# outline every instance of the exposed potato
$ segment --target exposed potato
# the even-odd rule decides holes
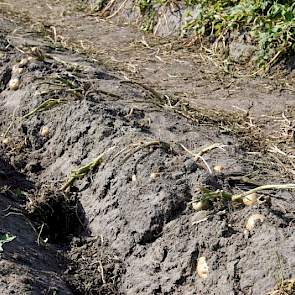
[[[214,172],[219,173],[223,172],[225,168],[223,165],[215,165],[213,168]]]
[[[203,255],[202,257],[199,257],[197,263],[197,273],[200,278],[204,278],[203,279],[208,277],[209,273],[209,268],[207,264],[206,259]]]
[[[40,133],[43,137],[47,137],[49,134],[49,128],[47,126],[43,126],[40,131]]]
[[[243,203],[247,206],[249,206],[253,205],[257,203],[257,194],[255,193],[251,193],[253,194],[250,194],[242,198]]]
[[[206,200],[200,200],[202,201],[194,202],[192,204],[192,208],[196,211],[205,210],[209,208],[209,202]]]
[[[18,90],[20,85],[20,79],[18,78],[13,78],[9,81],[8,85],[10,90]]]
[[[18,75],[22,73],[24,69],[18,66],[19,65],[14,65],[12,68],[12,74]]]
[[[246,229],[250,231],[254,229],[255,226],[259,223],[263,223],[265,219],[265,216],[261,214],[257,213],[253,214],[247,219],[246,224]]]
[[[28,58],[24,58],[19,62],[18,66],[21,67],[23,67],[27,65],[29,62]]]
[[[4,145],[8,145],[10,141],[10,139],[8,138],[4,138],[3,137],[2,142]]]

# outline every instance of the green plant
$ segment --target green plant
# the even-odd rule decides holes
[[[90,7],[92,11],[99,11],[105,7],[109,1],[107,0],[93,0],[89,1],[90,3]]]
[[[65,100],[61,99],[49,99],[43,102],[38,106],[22,117],[24,119],[26,119],[34,115],[34,114],[49,110],[58,105],[65,102]]]
[[[16,237],[17,236],[14,236],[8,233],[6,233],[1,235],[0,236],[0,252],[3,252],[3,245],[6,243],[13,241]]]
[[[69,178],[66,182],[62,187],[61,190],[65,190],[72,186],[75,182],[77,180],[82,178],[90,172],[97,168],[104,160],[104,158],[106,155],[106,153],[114,149],[114,147],[112,147],[107,150],[103,152],[96,158],[90,162],[88,164],[84,165],[77,170],[73,170]]]
[[[184,34],[196,33],[200,37],[212,37],[212,39],[223,42],[233,32],[241,32],[248,35],[251,40],[252,45],[256,45],[257,50],[254,54],[253,59],[259,67],[263,67],[266,71],[282,57],[294,54],[295,50],[295,1],[291,0],[181,0],[186,8],[186,18],[183,22],[182,30]],[[135,0],[134,3],[139,9],[142,16],[141,30],[151,32],[157,23],[158,11],[159,7],[167,5],[170,3],[176,3],[176,0]],[[100,11],[109,1],[105,0],[92,1]]]
[[[257,51],[255,56],[255,60],[259,66],[263,66],[268,67],[274,64],[281,56],[294,53],[295,45],[295,1],[253,0],[213,0],[209,1],[201,0],[189,0],[185,3],[190,6],[194,5],[195,15],[186,22],[183,28],[184,32],[190,31],[194,31],[201,36],[213,36],[217,38],[227,35],[233,31],[242,31],[247,33],[251,36],[253,41],[257,46]]]

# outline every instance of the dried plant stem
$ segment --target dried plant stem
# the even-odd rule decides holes
[[[114,149],[115,148],[114,146],[110,148],[101,153],[99,156],[89,163],[83,166],[77,170],[72,171],[70,176],[67,182],[62,186],[61,190],[63,190],[63,191],[72,186],[77,179],[81,179],[82,178],[91,171],[97,167],[102,163],[103,159],[107,153]]]
[[[201,159],[205,165],[206,168],[211,175],[212,173],[212,171],[210,167],[203,157],[201,156],[204,154],[216,148],[224,149],[223,148],[224,146],[226,146],[219,143],[215,143],[201,149],[198,153],[194,153],[188,149],[182,144],[179,144],[195,161]]]
[[[255,188],[243,193],[235,195],[232,196],[232,201],[237,201],[251,194],[262,190],[277,189],[295,189],[295,184],[271,184],[269,185],[263,185]]]

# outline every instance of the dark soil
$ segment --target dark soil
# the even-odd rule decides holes
[[[33,28],[42,32],[51,41],[51,46],[65,46],[79,52],[84,52],[100,63],[115,70],[122,78],[135,79],[153,87],[158,91],[169,96],[188,101],[196,107],[204,107],[214,109],[225,109],[233,112],[242,109],[250,112],[251,116],[259,116],[280,115],[289,106],[294,105],[294,95],[295,91],[294,74],[287,71],[275,72],[267,77],[253,76],[249,73],[247,64],[240,68],[235,66],[229,69],[229,75],[224,74],[225,64],[213,54],[200,50],[202,46],[198,43],[194,46],[190,46],[191,39],[179,39],[175,37],[168,39],[161,39],[139,31],[137,25],[130,27],[121,22],[117,24],[115,19],[106,20],[81,9],[81,1],[63,0],[49,0],[45,1],[27,0],[2,0],[4,5],[0,5],[0,12],[12,19],[17,19],[21,22],[26,22]],[[123,15],[134,1],[129,1],[117,16]],[[116,11],[119,0],[111,7]]]
[[[61,278],[59,274],[65,268],[61,265],[60,260],[56,254],[56,250],[49,244],[44,245],[37,242],[38,238],[38,224],[36,224],[27,217],[24,210],[25,202],[24,198],[20,196],[16,193],[17,189],[27,193],[33,189],[33,184],[22,175],[18,173],[4,160],[3,153],[1,149],[0,162],[0,169],[5,177],[2,177],[0,186],[1,234],[9,233],[17,237],[9,243],[3,245],[4,250],[1,254],[1,265],[0,290],[1,294],[56,294],[57,291],[63,294],[73,294]]]
[[[294,257],[295,242],[294,227],[294,191],[268,191],[263,197],[269,200],[249,207],[220,198],[212,202],[208,210],[194,212],[190,203],[201,198],[200,190],[205,188],[211,191],[222,190],[232,193],[253,188],[241,181],[243,176],[253,177],[262,184],[292,182],[265,154],[256,152],[242,145],[243,141],[225,126],[221,127],[213,122],[195,122],[175,113],[152,91],[138,84],[129,82],[121,75],[107,69],[99,63],[61,48],[55,48],[37,35],[20,27],[1,19],[0,66],[0,127],[1,141],[0,170],[3,176],[0,183],[1,197],[1,232],[15,235],[16,239],[4,245],[1,261],[0,294],[251,294],[260,295],[272,291],[277,283],[294,277],[295,262]],[[194,160],[182,147],[195,151],[216,143],[224,144],[224,149],[215,149],[203,155],[205,163],[211,167],[218,164],[226,167],[222,173],[208,173],[208,167],[200,160]],[[61,190],[73,171],[93,161],[104,152],[103,160],[90,171],[69,185],[66,191]],[[28,56],[32,57],[20,75],[20,88],[14,92],[8,88],[13,66]],[[253,213],[261,213],[267,218],[250,232],[245,232],[245,221]],[[197,258],[206,256],[210,274],[207,279],[201,279],[196,272]],[[46,110],[37,109],[40,105],[50,99],[60,102]],[[42,52],[40,57],[31,53],[36,45]],[[41,129],[48,126],[48,134],[42,134]]]

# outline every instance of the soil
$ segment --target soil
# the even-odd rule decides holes
[[[259,184],[294,183],[294,133],[293,126],[294,118],[292,72],[286,78],[238,78],[221,74],[220,70],[184,48],[169,53],[166,62],[154,63],[169,43],[146,35],[147,44],[156,44],[152,49],[138,43],[143,35],[134,29],[115,25],[77,11],[68,3],[48,2],[39,8],[34,1],[1,1],[0,30],[0,124],[1,144],[0,156],[1,234],[9,233],[17,238],[3,245],[0,287],[1,294],[265,294],[295,277],[294,190],[270,190],[259,194],[262,198],[252,207],[220,197],[210,201],[208,209],[195,212],[192,205],[207,192],[223,191],[234,194],[251,189]],[[61,42],[52,42],[45,30],[42,35],[35,25],[43,19],[43,27],[54,21]],[[245,227],[246,219],[253,213],[261,213],[266,219],[249,232]],[[207,278],[200,278],[197,273],[197,260],[205,256],[210,271]],[[234,104],[243,109],[248,102],[253,105],[249,112],[235,112],[228,106]],[[17,90],[9,90],[9,81],[16,76],[21,80]],[[89,39],[97,45],[83,52],[83,41]],[[164,79],[169,69],[176,72],[175,76]],[[46,21],[41,15],[49,8],[51,13]],[[288,294],[294,294],[294,285],[290,281]],[[22,68],[21,73],[15,74],[15,64]],[[190,154],[204,151],[201,158]],[[221,172],[215,171],[218,164],[224,168]],[[131,41],[136,45],[124,51]],[[236,89],[235,95],[227,95],[231,89]],[[60,15],[60,4],[66,12]],[[189,96],[194,91],[199,98]],[[153,54],[160,48],[159,55]]]

